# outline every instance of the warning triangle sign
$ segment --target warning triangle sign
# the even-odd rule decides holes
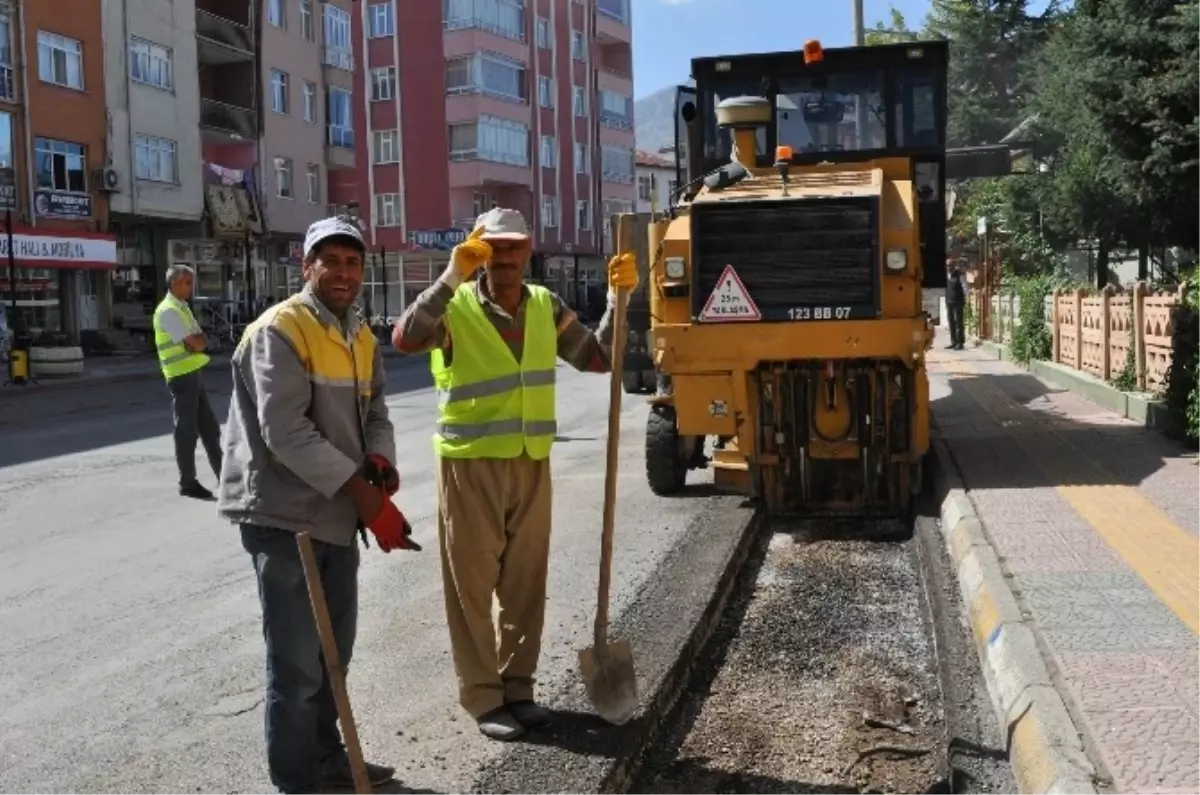
[[[700,315],[701,320],[714,322],[761,321],[761,314],[732,265],[727,265],[718,280]]]

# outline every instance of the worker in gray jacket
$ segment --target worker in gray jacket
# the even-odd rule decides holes
[[[321,787],[354,785],[338,730],[336,709],[324,665],[295,533],[310,533],[342,667],[349,665],[356,633],[358,552],[355,530],[370,529],[382,550],[420,549],[408,539],[411,529],[389,497],[398,489],[393,430],[385,403],[385,374],[376,339],[352,307],[361,286],[365,248],[358,226],[348,219],[332,218],[313,223],[304,240],[304,290],[267,310],[247,328],[233,356],[233,389],[225,435],[217,511],[240,527],[243,548],[251,555],[257,578],[267,653],[266,743],[271,779],[281,792],[316,792]],[[391,780],[394,768],[368,764],[368,773],[373,786]]]

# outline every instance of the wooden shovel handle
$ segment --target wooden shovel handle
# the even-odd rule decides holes
[[[331,682],[334,699],[345,742],[356,792],[370,794],[372,791],[356,729],[325,598],[322,583],[309,533],[297,533],[297,540],[326,667]]]
[[[604,497],[600,572],[598,590],[598,607],[595,622],[595,648],[598,654],[606,644],[616,495],[617,466],[619,446],[623,359],[625,347],[625,319],[627,296],[625,291],[617,289],[614,309],[609,412],[606,451],[605,491]],[[612,225],[614,255],[633,252],[633,215],[619,214]]]

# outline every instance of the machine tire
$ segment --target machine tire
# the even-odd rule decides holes
[[[642,380],[640,371],[634,370],[626,370],[621,373],[623,390],[628,394],[639,394],[642,390]]]
[[[651,490],[655,495],[664,496],[677,493],[685,485],[687,470],[687,463],[680,459],[680,438],[676,424],[675,410],[669,406],[652,406],[647,421],[646,446],[646,469],[648,482]]]

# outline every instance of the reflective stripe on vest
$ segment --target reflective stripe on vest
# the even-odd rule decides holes
[[[182,342],[174,342],[162,326],[162,318],[166,312],[175,312],[179,314],[185,328],[195,328],[194,317],[186,304],[181,304],[168,294],[156,308],[153,318],[156,348],[162,372],[166,380],[193,372],[204,367],[209,361],[208,355],[202,352],[190,352]]]
[[[530,296],[526,303],[522,359],[519,364],[483,309],[475,293],[474,282],[459,286],[447,307],[446,316],[453,347],[452,363],[447,368],[440,349],[431,353],[431,367],[439,401],[439,417],[434,439],[435,451],[441,456],[455,458],[513,458],[525,453],[536,460],[548,457],[557,431],[555,415],[555,379],[557,359],[557,334],[549,290],[537,285],[528,285]]]

